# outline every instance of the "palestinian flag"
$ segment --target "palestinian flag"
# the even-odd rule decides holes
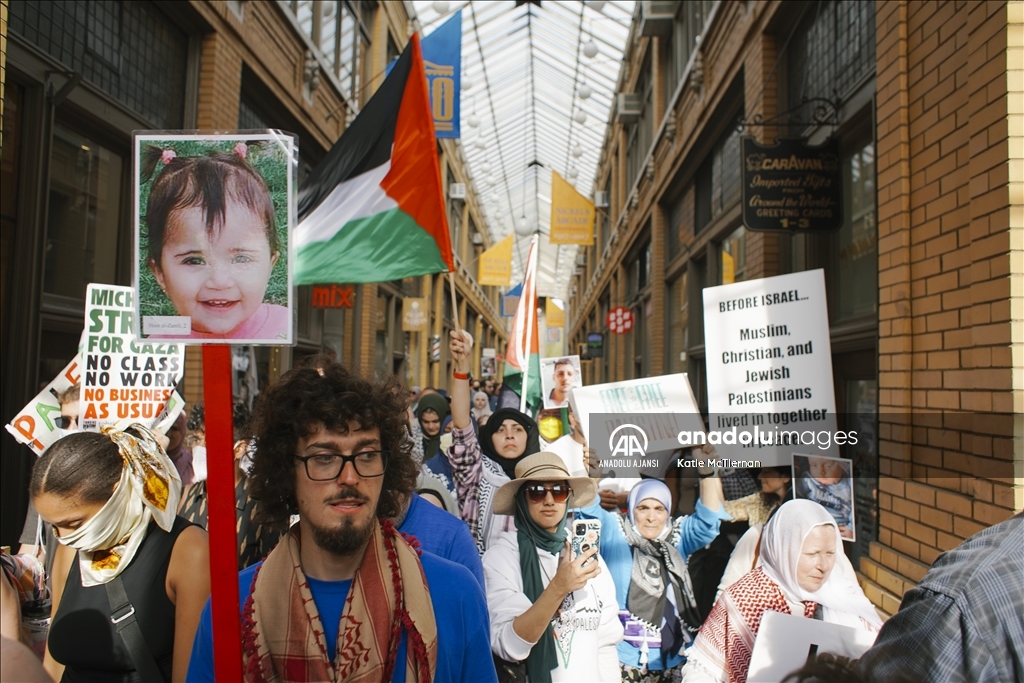
[[[295,284],[380,282],[455,270],[446,216],[434,129],[419,38],[414,34],[388,77],[299,190],[298,225],[293,234],[295,253],[293,276]]]
[[[535,415],[542,406],[542,395],[540,366],[536,277],[538,244],[535,236],[530,246],[521,295],[513,322],[505,359],[502,392],[499,398],[499,406],[520,409],[524,385],[526,393],[526,404]]]

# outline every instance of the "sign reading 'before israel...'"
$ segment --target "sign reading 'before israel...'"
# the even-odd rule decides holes
[[[839,456],[838,444],[843,442],[836,430],[835,404],[824,272],[819,269],[703,289],[709,418],[708,429],[733,432],[732,438],[725,437],[717,449],[723,456],[755,458],[767,465],[789,465],[794,445],[808,447],[824,455]]]

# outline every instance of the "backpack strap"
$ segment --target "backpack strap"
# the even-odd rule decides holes
[[[160,681],[166,682],[147,644],[135,615],[135,609],[127,595],[121,577],[118,576],[105,584],[111,610],[110,619],[129,653],[133,663],[142,680],[155,682]]]

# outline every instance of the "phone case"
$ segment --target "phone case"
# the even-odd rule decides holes
[[[572,522],[572,538],[571,543],[572,557],[575,558],[584,553],[593,547],[600,548],[601,523],[599,520],[589,519],[577,519]]]

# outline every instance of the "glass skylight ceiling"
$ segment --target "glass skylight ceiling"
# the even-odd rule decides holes
[[[528,3],[517,6],[513,0],[501,0],[439,3],[423,0],[413,3],[423,35],[427,35],[462,8],[462,45],[461,144],[476,192],[486,213],[486,227],[495,241],[505,236],[525,219],[530,226],[541,229],[538,293],[566,299],[578,247],[551,245],[548,241],[552,169],[574,184],[578,191],[592,199],[596,172],[635,2],[542,1],[540,6]],[[517,235],[514,252],[513,283],[521,280],[530,237]],[[598,48],[597,56],[587,58],[583,47],[592,41]],[[585,122],[578,123],[579,112],[585,113]],[[448,5],[443,16],[436,11]]]

